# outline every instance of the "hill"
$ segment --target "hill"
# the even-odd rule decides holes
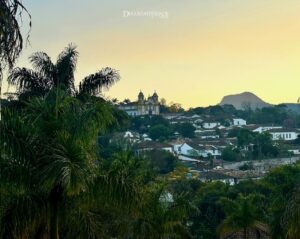
[[[232,105],[237,109],[242,110],[240,109],[245,109],[245,107],[250,107],[253,109],[267,107],[273,106],[271,104],[267,103],[260,98],[254,94],[250,92],[243,92],[245,93],[231,95],[225,96],[223,98],[219,105]]]

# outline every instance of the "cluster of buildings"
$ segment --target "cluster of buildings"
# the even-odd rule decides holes
[[[237,138],[230,138],[230,132],[236,128],[243,128],[258,133],[262,133],[267,132],[271,135],[274,142],[280,141],[289,145],[288,151],[295,156],[300,156],[300,147],[294,145],[289,143],[297,139],[300,132],[298,129],[289,129],[279,125],[260,125],[248,124],[246,120],[241,118],[233,117],[222,119],[222,123],[211,115],[202,115],[182,113],[160,113],[159,99],[157,93],[145,98],[144,94],[140,91],[136,102],[123,103],[119,105],[119,109],[124,110],[129,116],[156,115],[160,115],[174,125],[181,123],[189,123],[193,125],[195,129],[195,138],[182,138],[178,132],[174,132],[174,137],[166,142],[153,141],[147,134],[141,134],[129,131],[123,133],[122,138],[133,145],[137,154],[152,150],[162,150],[167,151],[175,155],[183,161],[197,166],[192,169],[199,173],[199,177],[202,181],[211,180],[222,181],[231,184],[237,183],[238,181],[251,178],[254,179],[260,178],[267,170],[273,166],[278,166],[277,161],[273,163],[270,160],[271,165],[256,167],[256,170],[244,172],[238,169],[241,165],[231,168],[227,162],[222,161],[222,151],[227,147],[237,147]],[[282,164],[289,163],[288,159],[279,162]],[[208,167],[207,165],[209,161],[213,164]],[[226,168],[226,164],[230,169]]]
[[[244,128],[259,133],[267,132],[271,135],[273,140],[276,141],[291,142],[298,138],[300,131],[297,129],[287,129],[282,126],[266,125],[248,125],[245,119],[238,118],[232,118],[227,120],[229,126],[224,126],[218,121],[208,117],[205,117],[194,114],[189,116],[182,114],[160,114],[172,124],[183,123],[191,123],[195,128],[195,138],[181,138],[178,132],[173,133],[175,138],[165,143],[154,141],[146,134],[141,135],[136,132],[125,132],[123,137],[135,144],[138,151],[156,149],[163,149],[171,152],[179,156],[180,155],[197,158],[205,158],[220,159],[222,154],[223,149],[229,146],[234,147],[237,145],[237,139],[228,137],[230,131],[235,128]],[[289,150],[295,154],[300,154],[300,148],[293,147]]]

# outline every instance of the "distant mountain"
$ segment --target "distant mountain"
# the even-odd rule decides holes
[[[232,105],[237,109],[242,110],[240,109],[245,109],[245,107],[250,107],[253,109],[267,107],[273,106],[271,104],[267,103],[254,94],[250,92],[244,92],[244,93],[232,95],[224,96],[222,100],[219,105]]]

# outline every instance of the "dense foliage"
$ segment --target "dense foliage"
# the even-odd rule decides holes
[[[300,166],[295,164],[294,166],[284,166],[273,170],[263,179],[256,181],[244,181],[234,186],[230,186],[220,182],[212,182],[202,183],[195,179],[187,180],[179,180],[172,183],[172,191],[174,195],[179,194],[186,194],[189,202],[195,206],[189,215],[188,222],[190,231],[194,238],[217,239],[222,234],[237,231],[246,231],[258,225],[268,225],[273,239],[298,238],[299,232],[299,222],[298,218],[299,206],[299,198]]]
[[[227,161],[237,161],[242,159],[246,159],[250,160],[253,159],[276,158],[280,154],[284,156],[286,152],[280,149],[278,143],[274,143],[272,140],[271,135],[267,133],[257,133],[246,129],[240,128],[235,128],[229,132],[229,137],[236,137],[238,141],[237,143],[237,147],[228,147],[223,150],[222,155],[223,159]]]

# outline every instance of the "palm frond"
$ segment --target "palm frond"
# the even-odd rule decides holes
[[[9,84],[17,86],[16,87],[20,94],[24,93],[28,91],[32,92],[32,95],[44,95],[51,87],[51,82],[46,78],[45,78],[40,74],[31,70],[24,68],[16,68],[9,74],[8,79]]]
[[[79,94],[87,94],[96,95],[100,94],[102,89],[107,89],[120,80],[120,77],[119,72],[109,67],[107,67],[94,74],[92,74],[84,78],[80,84],[79,89]]]
[[[23,47],[23,39],[19,24],[17,17],[22,15],[22,11],[25,11],[28,15],[30,19],[31,17],[27,10],[19,0],[5,1],[7,0],[0,0],[0,11],[0,62],[7,62],[9,67],[12,68],[15,61],[18,57]],[[31,20],[28,25],[31,27]]]
[[[49,143],[48,149],[44,158],[41,159],[38,165],[38,169],[40,176],[41,181],[45,184],[47,188],[52,188],[56,185],[61,185],[65,191],[66,195],[76,195],[81,192],[86,191],[90,182],[95,177],[95,173],[93,171],[95,167],[95,159],[92,159],[90,155],[83,149],[80,141],[74,141],[67,132],[59,132],[56,137],[56,139],[53,143]]]
[[[80,238],[95,239],[110,238],[108,234],[109,234],[106,227],[104,223],[105,221],[105,213],[103,216],[101,212],[96,209],[99,207],[85,207],[82,205],[86,205],[86,200],[85,202],[79,201],[79,204],[74,204],[68,201],[69,205],[67,207],[69,212],[65,213],[64,233],[66,238]]]
[[[47,211],[47,206],[44,202],[46,200],[40,196],[42,195],[36,195],[32,193],[34,191],[31,189],[21,194],[13,197],[11,196],[7,199],[2,199],[1,202],[0,229],[0,238],[28,238],[37,231],[37,228],[42,224],[47,223],[46,219]]]
[[[87,144],[94,144],[94,146],[96,142],[95,140],[99,134],[105,132],[109,126],[116,122],[109,107],[106,103],[94,102],[96,103],[79,103],[77,100],[77,104],[71,105],[70,112],[66,114],[67,120],[67,126],[70,131],[69,131],[73,136],[81,139]]]
[[[54,78],[55,84],[56,86],[60,86],[71,91],[68,93],[75,93],[75,87],[74,83],[75,79],[74,78],[74,74],[76,67],[78,56],[79,54],[74,44],[70,44],[59,54],[56,65],[57,75],[55,79]]]
[[[29,57],[30,63],[33,65],[34,69],[45,77],[49,79],[53,79],[54,76],[55,78],[55,67],[51,60],[51,59],[46,53],[42,52],[36,52]]]
[[[0,122],[1,142],[0,140],[1,153],[5,155],[2,157],[1,166],[2,166],[1,177],[3,177],[5,171],[4,169],[6,164],[11,164],[9,165],[10,169],[13,165],[24,166],[24,167],[30,162],[26,159],[34,160],[32,150],[36,149],[34,145],[35,143],[35,138],[29,133],[30,125],[25,126],[23,119],[19,117],[17,113],[13,111],[5,108],[2,112],[2,119]],[[17,172],[13,170],[15,173]]]

